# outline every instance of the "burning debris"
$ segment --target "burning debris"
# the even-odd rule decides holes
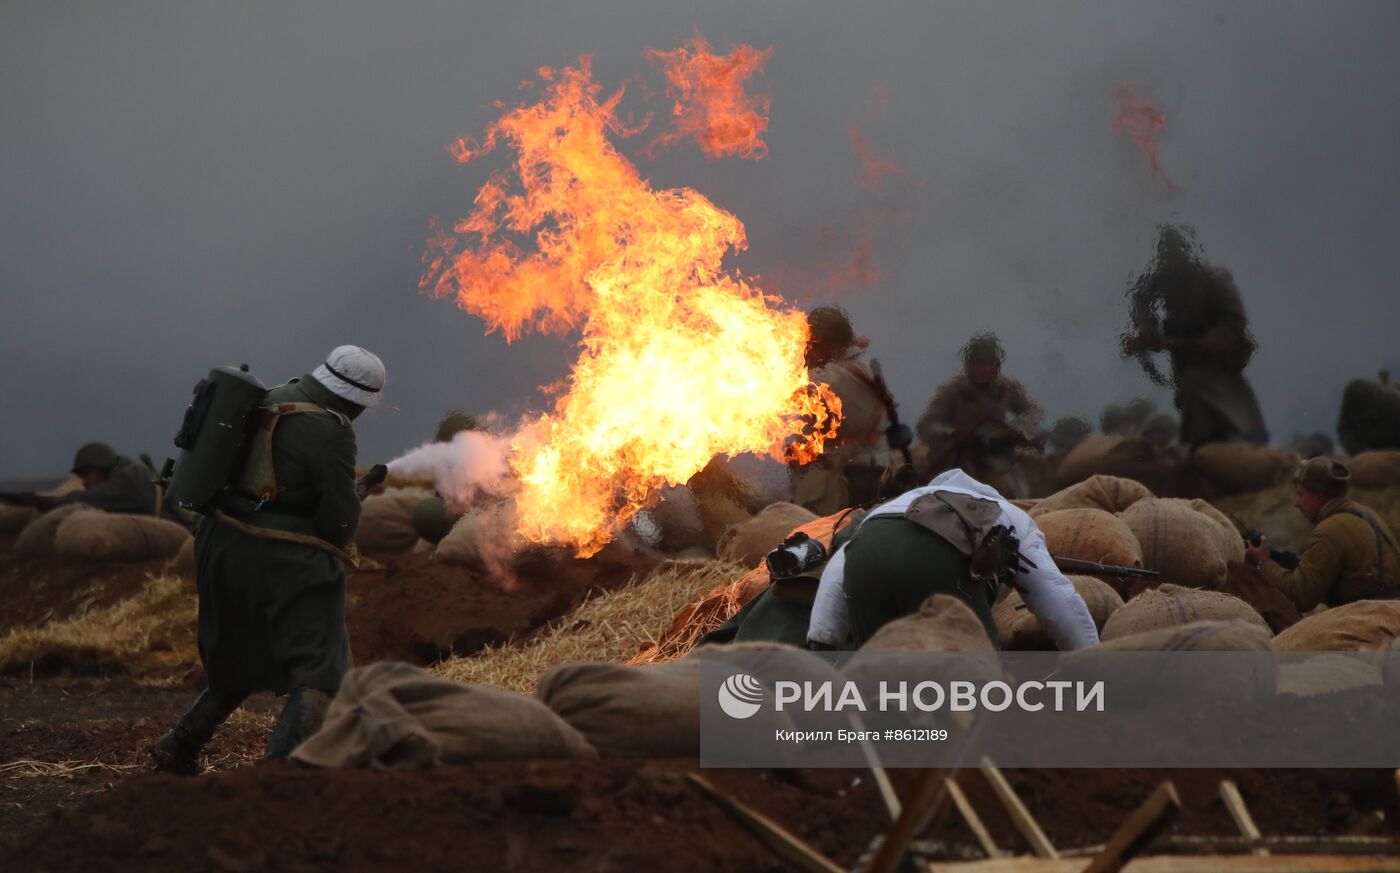
[[[670,53],[648,48],[646,57],[660,63],[668,82],[666,94],[675,101],[672,111],[675,130],[659,135],[648,147],[647,156],[654,156],[656,148],[675,146],[688,138],[694,139],[709,158],[733,156],[748,159],[760,159],[767,155],[767,145],[761,138],[769,123],[768,114],[771,102],[769,97],[745,93],[744,82],[762,69],[772,52],[771,48],[760,51],[749,45],[740,45],[727,55],[714,54],[705,38],[697,36]]]
[[[504,144],[516,153],[510,167],[493,173],[476,195],[474,212],[430,243],[424,284],[514,340],[530,329],[559,334],[580,330],[581,355],[550,412],[526,422],[510,439],[521,533],[530,541],[569,544],[585,557],[599,550],[666,485],[684,483],[716,456],[749,452],[803,459],[814,457],[839,423],[839,402],[825,387],[811,388],[803,357],[808,331],[804,315],[752,287],[722,264],[726,254],[746,247],[743,222],[692,189],[654,190],[609,139],[624,132],[616,113],[622,90],[602,100],[586,57],[575,68],[543,69],[540,102],[511,109],[489,129],[483,143],[462,139],[452,151],[465,164]],[[696,117],[724,119],[739,105],[729,89],[706,86],[683,91],[682,107],[713,99],[719,104]],[[707,57],[696,43],[676,61]]]
[[[1158,137],[1167,124],[1164,112],[1158,105],[1136,94],[1140,83],[1135,81],[1127,81],[1111,97],[1112,114],[1112,129],[1127,136],[1143,153],[1154,176],[1164,182],[1170,191],[1181,190],[1179,186],[1165,174],[1158,161]]]

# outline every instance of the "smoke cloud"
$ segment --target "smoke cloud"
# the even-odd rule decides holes
[[[500,496],[510,491],[509,439],[479,431],[459,431],[450,442],[429,442],[389,462],[388,468],[391,475],[407,478],[431,480],[439,494],[459,511],[470,508],[481,495]]]

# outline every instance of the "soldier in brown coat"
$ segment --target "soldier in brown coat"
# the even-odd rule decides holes
[[[1023,468],[1028,456],[1038,459],[1044,413],[1018,381],[1001,373],[1005,353],[995,334],[982,332],[972,337],[962,350],[964,370],[939,386],[915,428],[919,439],[928,447],[929,474],[959,467],[975,479],[991,484],[998,492],[1012,499],[1029,496],[1029,488]]]
[[[1347,498],[1350,474],[1345,464],[1335,458],[1317,457],[1302,463],[1296,478],[1296,506],[1315,526],[1295,570],[1287,570],[1271,560],[1267,537],[1248,547],[1247,554],[1271,583],[1287,594],[1300,611],[1307,611],[1321,604],[1336,606],[1359,600],[1400,597],[1400,546],[1386,524],[1369,507]]]

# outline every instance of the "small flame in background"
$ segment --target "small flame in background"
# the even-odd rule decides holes
[[[889,99],[887,89],[878,85],[874,90],[872,105],[862,114],[863,118],[848,123],[848,134],[852,149],[860,162],[852,172],[853,183],[858,187],[879,191],[884,186],[884,177],[897,175],[902,172],[894,158],[894,149],[890,147],[877,151],[871,144],[862,125],[883,115],[888,106]]]
[[[1158,105],[1136,94],[1140,83],[1135,81],[1127,81],[1111,97],[1112,114],[1112,128],[1115,132],[1124,133],[1143,153],[1154,176],[1162,180],[1170,191],[1180,190],[1179,186],[1165,174],[1158,162],[1158,136],[1167,125],[1165,114]]]
[[[582,557],[597,552],[666,485],[685,483],[715,456],[753,452],[802,461],[814,459],[840,422],[840,401],[824,386],[811,386],[803,359],[808,332],[805,316],[723,268],[724,256],[747,246],[741,221],[692,189],[654,190],[609,140],[628,133],[616,114],[622,90],[603,99],[585,56],[575,68],[542,68],[540,101],[509,110],[489,128],[484,141],[461,140],[451,148],[458,161],[470,163],[503,143],[515,152],[514,161],[481,185],[472,214],[430,240],[423,283],[513,340],[530,330],[562,334],[579,329],[581,353],[551,412],[527,421],[511,439],[520,533],[533,542],[571,544]],[[750,111],[748,132],[738,130],[736,108],[753,105],[727,88],[705,86],[683,91],[677,118],[687,135],[698,129],[701,143],[738,143],[759,149],[766,119]],[[663,55],[679,69],[705,55],[699,39],[687,50]],[[759,61],[768,55],[742,46],[734,54]],[[719,146],[742,155],[746,146]]]
[[[687,139],[694,139],[706,155],[712,158],[731,156],[749,159],[760,159],[767,155],[767,146],[761,136],[768,128],[769,97],[745,92],[744,82],[762,69],[772,52],[772,47],[760,51],[751,46],[740,45],[727,55],[716,55],[703,37],[696,36],[677,49],[668,52],[651,49],[646,50],[647,59],[660,63],[667,80],[666,95],[675,101],[672,110],[673,130],[658,135],[647,148],[646,154],[653,158],[657,147],[672,147]]]

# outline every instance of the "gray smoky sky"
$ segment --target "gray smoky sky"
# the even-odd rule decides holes
[[[473,317],[416,290],[429,219],[464,216],[479,185],[504,154],[461,167],[444,150],[458,135],[479,135],[537,68],[593,55],[595,76],[609,87],[631,80],[628,107],[666,111],[660,99],[646,105],[638,81],[658,92],[663,80],[643,50],[673,48],[698,31],[722,51],[740,42],[774,49],[765,72],[750,84],[773,99],[765,160],[707,160],[691,145],[645,160],[643,137],[621,144],[657,187],[693,186],[747,223],[751,248],[732,261],[803,306],[833,298],[845,306],[883,364],[907,417],[915,418],[972,330],[996,329],[1009,349],[1007,371],[1023,380],[1051,413],[1095,416],[1105,402],[1144,394],[1169,407],[1170,397],[1115,351],[1126,318],[1125,283],[1149,259],[1157,222],[1179,219],[1196,227],[1207,257],[1234,270],[1261,347],[1249,372],[1276,441],[1302,430],[1333,430],[1344,382],[1400,363],[1395,255],[1400,239],[1400,3],[1256,2],[708,2],[67,2],[11,0],[0,6],[0,363],[3,367],[0,478],[62,473],[79,442],[103,438],[124,453],[165,457],[192,384],[212,365],[246,362],[268,383],[306,373],[337,343],[359,343],[381,354],[390,370],[386,406],[358,422],[362,463],[420,444],[447,408],[518,413],[547,404],[536,388],[565,376],[575,351],[569,338],[531,337],[510,346]],[[1110,129],[1110,94],[1131,79],[1166,111],[1160,165],[1183,190],[1167,193],[1133,145]],[[902,169],[877,191],[855,185],[850,122]],[[868,242],[880,277],[861,286],[856,258],[858,243]]]

